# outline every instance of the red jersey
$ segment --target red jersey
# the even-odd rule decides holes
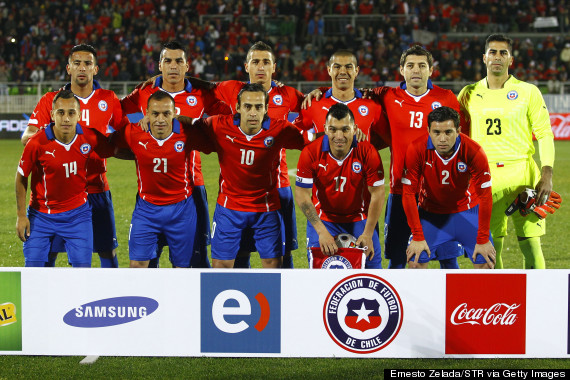
[[[407,147],[415,140],[422,136],[428,136],[427,121],[428,115],[432,110],[441,106],[446,106],[454,109],[459,112],[459,104],[456,97],[452,91],[435,86],[428,79],[428,89],[426,93],[420,96],[415,96],[406,91],[406,83],[402,82],[398,88],[386,87],[380,87],[373,90],[378,96],[388,120],[390,131],[386,131],[386,124],[379,124],[383,128],[374,131],[383,137],[388,136],[391,151],[390,174],[390,194],[402,194],[402,186],[401,181]]]
[[[209,115],[226,114],[233,113],[228,105],[217,100],[210,91],[194,88],[186,78],[184,81],[185,85],[184,90],[176,93],[171,93],[161,88],[164,79],[160,75],[155,81],[155,87],[147,86],[141,90],[137,88],[130,94],[121,100],[121,105],[124,113],[129,114],[141,112],[146,115],[148,99],[152,94],[158,91],[164,91],[170,94],[174,98],[176,114],[194,118],[201,118],[205,113]],[[191,150],[190,154],[189,167],[192,183],[196,186],[204,186],[204,181],[201,169],[201,158],[199,152]]]
[[[362,98],[362,94],[359,90],[355,89],[355,98],[346,102],[340,101],[332,96],[332,89],[329,89],[319,101],[313,101],[310,108],[301,111],[295,123],[300,129],[307,130],[314,128],[315,133],[324,132],[324,128],[327,114],[330,107],[337,103],[341,103],[346,104],[353,113],[357,127],[370,139],[370,129],[378,130],[383,129],[378,125],[383,122],[382,107],[376,102],[370,99],[366,99]]]
[[[302,103],[304,96],[300,91],[288,86],[277,86],[272,80],[270,89],[268,92],[269,97],[268,102],[268,116],[273,119],[278,119],[287,120],[289,112],[300,112]],[[231,80],[216,84],[214,91],[216,97],[232,107],[232,113],[236,113],[236,107],[238,95],[245,83],[239,81]],[[290,186],[288,170],[286,159],[286,152],[284,148],[279,155],[280,164],[277,168],[278,182],[278,188]]]
[[[303,149],[298,162],[296,186],[307,188],[312,188],[312,201],[321,220],[337,223],[344,223],[365,220],[367,216],[370,197],[368,186],[375,187],[384,185],[384,178],[382,162],[377,150],[367,141],[357,143],[355,138],[347,156],[342,160],[338,160],[331,155],[328,136],[324,135]]]
[[[246,135],[240,128],[238,118],[231,116],[215,116],[196,121],[195,125],[202,128],[207,133],[214,145],[218,155],[220,168],[218,204],[231,210],[253,212],[265,212],[280,209],[280,204],[277,183],[277,168],[279,164],[278,157],[282,148],[293,149],[302,149],[304,144],[303,136],[295,126],[283,120],[267,119],[263,122],[261,130],[255,135]]]
[[[99,159],[94,150],[99,144],[98,152],[105,156],[113,156],[114,150],[105,140],[104,135],[98,135],[87,128],[83,129],[77,124],[75,137],[68,145],[56,140],[53,130],[53,124],[49,124],[31,137],[25,147],[17,170],[22,176],[27,177],[31,174],[31,186],[30,207],[44,213],[60,213],[74,209],[84,204],[87,199],[87,172],[88,162],[95,156]]]
[[[113,91],[102,89],[97,81],[93,81],[93,92],[87,98],[83,98],[76,96],[80,103],[81,113],[79,124],[83,127],[95,129],[104,134],[109,134],[113,131],[108,126],[118,129],[125,124],[119,100]],[[109,186],[106,176],[106,160],[97,156],[95,152],[89,161],[87,170],[88,172],[88,186],[87,191],[90,193],[100,193],[109,190]],[[28,126],[33,126],[39,128],[51,122],[51,113],[53,100],[58,91],[46,93],[40,100],[36,106],[28,122]],[[71,90],[71,85],[69,82],[63,89]]]
[[[479,144],[465,135],[459,133],[454,148],[455,153],[449,158],[444,159],[437,152],[430,137],[421,137],[412,143],[408,148],[405,159],[405,174],[402,179],[403,187],[403,204],[407,214],[410,207],[417,210],[415,196],[418,193],[418,203],[421,208],[431,213],[446,214],[461,212],[481,204],[479,211],[479,226],[477,242],[481,245],[488,240],[492,205],[491,178],[487,157]],[[414,240],[424,240],[418,214],[407,218],[414,236]]]
[[[189,131],[182,129],[178,120],[173,120],[173,131],[167,138],[160,140],[156,139],[149,131],[144,131],[136,124],[129,124],[114,136],[113,142],[120,147],[128,147],[135,155],[138,183],[138,194],[143,200],[156,205],[167,205],[180,202],[191,196],[193,187],[189,170],[190,151],[188,145],[188,141],[195,142],[189,137]]]

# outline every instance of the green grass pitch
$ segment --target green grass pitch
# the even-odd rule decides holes
[[[94,365],[80,366],[80,357],[40,357],[0,356],[0,379],[51,377],[56,378],[243,378],[334,378],[363,377],[374,379],[383,378],[383,368],[552,368],[570,368],[570,361],[565,359],[491,359],[487,360],[413,359],[376,359],[372,360],[344,359],[278,359],[256,358],[100,358]],[[22,150],[19,140],[0,140],[0,161],[2,165],[0,187],[0,267],[21,267],[24,263],[21,244],[15,232],[16,214],[14,180],[17,166]],[[570,142],[556,142],[556,160],[554,170],[554,188],[565,200],[561,209],[547,219],[547,235],[541,240],[548,268],[569,268],[570,239],[566,236],[570,222],[570,207],[564,203],[568,201],[570,186]],[[108,177],[113,196],[119,244],[118,252],[120,267],[128,267],[128,231],[137,188],[134,162],[109,159],[108,164]],[[202,155],[211,218],[215,204],[219,171],[216,155]],[[506,268],[522,268],[522,255],[519,250],[511,223],[503,257]],[[305,248],[305,218],[297,211],[298,236],[300,248],[294,252],[295,268],[307,268]],[[289,169],[295,169],[299,151],[288,151]],[[389,153],[382,151],[382,158],[388,175]],[[472,268],[469,259],[463,258],[459,262],[462,268]],[[253,253],[252,267],[260,268],[258,255]],[[62,254],[58,261],[58,266],[67,266],[66,256]],[[161,260],[161,267],[169,267],[166,253]],[[93,265],[99,267],[98,257],[94,254]],[[380,226],[384,225],[381,217]],[[388,267],[385,260],[383,266]]]

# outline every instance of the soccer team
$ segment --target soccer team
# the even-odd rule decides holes
[[[391,268],[425,268],[430,260],[438,260],[442,268],[458,268],[457,258],[466,252],[477,268],[502,268],[501,255],[506,228],[505,209],[527,188],[536,189],[535,207],[544,208],[550,201],[554,147],[548,112],[538,89],[507,74],[512,61],[512,41],[502,34],[488,37],[483,57],[488,77],[463,89],[459,97],[430,83],[433,61],[430,53],[417,44],[402,53],[399,69],[404,79],[398,88],[382,87],[361,92],[353,86],[360,67],[351,51],[339,50],[330,57],[327,68],[332,87],[318,89],[305,96],[293,88],[272,82],[277,60],[270,47],[261,41],[252,45],[244,63],[251,82],[228,81],[215,84],[185,77],[189,69],[184,48],[176,42],[165,43],[160,55],[160,75],[144,83],[120,101],[112,91],[102,89],[94,78],[98,71],[96,50],[87,44],[72,48],[66,67],[72,81],[62,89],[42,96],[21,139],[25,146],[16,176],[17,232],[22,241],[26,266],[54,266],[58,252],[67,252],[71,266],[90,266],[92,251],[99,253],[102,267],[117,267],[115,225],[112,200],[105,174],[107,157],[136,160],[138,190],[129,235],[130,267],[157,267],[162,247],[169,245],[172,267],[210,267],[206,246],[210,243],[213,268],[248,268],[250,252],[258,251],[264,268],[293,268],[291,251],[298,249],[293,195],[289,181],[285,149],[302,149],[297,170],[295,201],[307,219],[307,247],[319,247],[326,255],[338,252],[334,236],[344,232],[354,235],[358,246],[366,247],[366,268],[381,268],[381,250],[377,224],[384,202],[384,172],[378,149],[391,148],[390,186],[385,215],[385,255]],[[539,212],[531,212],[526,216],[514,214],[515,227],[526,268],[545,268],[539,237],[546,232]],[[211,228],[199,151],[208,154],[216,151],[220,165],[218,197]],[[533,132],[538,141],[541,171],[533,159]],[[146,116],[138,123],[130,123],[126,116],[141,112]],[[31,200],[26,209],[27,178],[31,176]],[[293,125],[286,120],[290,112],[300,113]]]

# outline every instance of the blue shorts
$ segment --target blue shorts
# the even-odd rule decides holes
[[[477,255],[475,262],[472,257],[476,243],[478,227],[478,213],[479,207],[477,206],[472,209],[450,214],[441,214],[431,213],[419,208],[419,214],[424,236],[432,254],[429,258],[424,250],[420,256],[419,262],[424,263],[434,260],[441,260],[460,256],[463,250],[457,250],[456,245],[448,243],[456,241],[462,245],[471,261],[477,264],[487,263],[482,255]],[[442,249],[444,244],[447,244],[446,249]]]
[[[89,264],[91,266],[93,238],[91,212],[90,204],[87,201],[85,204],[72,210],[60,213],[52,214],[43,213],[28,207],[28,216],[30,223],[30,235],[27,240],[23,245],[23,250],[26,261],[42,261],[47,262],[51,244],[56,237],[64,243],[63,251],[67,252],[69,262],[74,265],[83,264]]]
[[[360,221],[349,223],[335,223],[324,221],[322,221],[329,232],[333,237],[341,233],[349,233],[358,239],[364,230],[366,224],[366,220]],[[378,233],[375,229],[372,239],[373,241],[374,255],[372,260],[366,259],[365,265],[367,269],[382,269],[381,260],[382,262],[381,248]],[[319,247],[319,239],[316,231],[310,222],[307,222],[307,247]]]
[[[232,260],[236,258],[238,251],[246,248],[249,252],[258,251],[261,258],[274,258],[283,256],[284,252],[284,245],[283,238],[284,234],[281,216],[278,211],[262,212],[248,212],[231,210],[217,204],[214,214],[212,228],[212,237],[211,247],[212,259],[223,260]],[[255,244],[255,247],[242,247],[240,244],[243,238]]]
[[[281,205],[281,207],[279,211],[282,217],[285,231],[285,251],[291,251],[298,249],[297,231],[295,207],[295,204],[291,187],[289,186],[278,189]]]
[[[88,199],[91,206],[92,217],[93,243],[92,252],[102,252],[111,251],[119,246],[116,235],[114,212],[111,191],[101,193],[88,194]],[[53,241],[50,250],[52,252],[66,252],[64,242],[57,236]]]
[[[169,205],[155,205],[138,198],[133,213],[129,235],[129,256],[132,261],[146,261],[156,257],[156,250],[159,236],[163,235],[170,248],[170,262],[177,267],[190,267],[196,231],[196,208],[192,197],[180,202]]]
[[[411,231],[407,222],[407,218],[402,203],[402,195],[398,194],[389,194],[385,214],[385,226],[384,230],[385,246],[385,258],[404,264],[407,262],[406,251],[408,245],[411,238]],[[463,254],[463,249],[458,242],[450,242],[450,244],[441,247],[445,252],[441,253],[440,260],[453,257],[457,257]]]
[[[204,186],[194,186],[192,194],[196,208],[197,220],[196,233],[191,266],[195,268],[203,266],[204,259],[207,261],[208,250],[206,246],[210,245],[210,224],[207,195],[206,190]],[[157,256],[161,255],[164,246],[168,246],[165,236],[161,234],[158,240],[158,245]]]

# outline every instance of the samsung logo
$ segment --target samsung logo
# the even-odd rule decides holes
[[[71,326],[84,328],[107,327],[131,322],[146,317],[156,311],[159,305],[157,301],[146,297],[128,296],[122,297],[108,298],[84,304],[67,312],[63,318],[64,323]]]

